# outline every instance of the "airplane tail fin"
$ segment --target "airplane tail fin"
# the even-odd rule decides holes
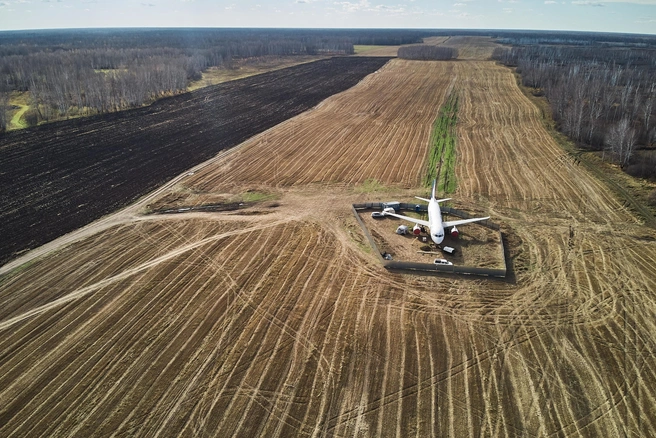
[[[432,188],[432,192],[431,199],[435,199],[436,185],[436,180],[435,178],[433,184]]]

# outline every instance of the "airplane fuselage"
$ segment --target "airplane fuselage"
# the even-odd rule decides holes
[[[429,222],[430,236],[434,243],[441,244],[444,239],[445,232],[444,231],[444,227],[442,221],[441,208],[440,210],[439,204],[434,197],[430,199],[428,206],[428,218]]]

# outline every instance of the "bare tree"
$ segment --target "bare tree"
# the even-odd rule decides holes
[[[9,114],[8,116],[9,108],[9,92],[0,91],[0,132],[6,131],[8,125],[9,119]]]
[[[588,112],[589,110],[588,117],[589,122],[587,140],[588,144],[592,144],[594,135],[596,131],[598,122],[603,110],[602,100],[602,84],[600,80],[593,79],[589,83],[588,89],[589,93]]]
[[[398,49],[398,57],[403,59],[424,60],[445,60],[457,58],[459,52],[454,48],[428,45],[424,44],[419,44],[417,45],[413,45],[403,46]]]
[[[645,131],[650,132],[651,128],[650,124],[651,120],[651,114],[653,109],[656,102],[656,82],[651,82],[648,93],[643,106],[643,119],[644,127]]]
[[[612,127],[610,129],[606,137],[606,144],[611,153],[615,156],[619,163],[621,168],[624,168],[629,162],[632,156],[636,140],[636,135],[635,131],[631,126],[629,119],[623,118],[622,120]]]

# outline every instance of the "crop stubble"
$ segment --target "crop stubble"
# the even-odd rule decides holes
[[[372,177],[383,183],[415,188],[420,180],[432,122],[445,98],[445,93],[453,79],[453,65],[448,63],[415,63],[396,59],[362,81],[352,89],[329,98],[316,108],[286,122],[275,129],[248,141],[235,153],[215,166],[209,166],[186,181],[184,187],[192,192],[206,193],[243,185],[293,186],[314,183],[339,183],[358,184]]]
[[[217,213],[144,218],[121,225],[67,247],[15,273],[0,278],[0,330],[0,435],[366,436],[656,435],[653,321],[656,255],[653,232],[642,229],[604,188],[566,157],[542,129],[537,112],[519,91],[510,72],[489,62],[424,63],[395,60],[378,74],[313,110],[264,134],[195,175],[188,187],[215,193],[253,185],[278,186],[280,206],[272,210],[262,207],[253,215]],[[395,187],[418,187],[432,118],[403,131],[385,125],[419,107],[429,111],[416,87],[432,92],[434,118],[451,83],[460,92],[457,199],[467,207],[487,210],[504,227],[515,272],[514,284],[482,280],[404,276],[387,273],[356,246],[360,239],[348,204],[363,197],[338,184],[319,185],[312,182],[358,183],[371,176]],[[329,136],[334,117],[361,135]],[[39,312],[10,326],[2,323],[40,307]],[[398,98],[406,87],[406,109],[397,110]],[[381,130],[396,139],[385,149]],[[73,295],[71,300],[50,308],[47,303]],[[274,149],[282,153],[276,167],[272,162]],[[339,111],[349,111],[350,117],[339,119]],[[415,189],[392,193],[416,195]],[[377,155],[367,139],[380,147]]]

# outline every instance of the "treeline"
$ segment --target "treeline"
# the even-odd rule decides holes
[[[398,50],[398,57],[403,59],[418,60],[448,60],[457,58],[458,54],[457,49],[453,48],[437,46],[425,44],[419,44],[415,45],[411,45],[400,47]]]
[[[546,46],[531,45],[495,50],[493,57],[507,65],[516,66],[524,85],[536,89],[545,95],[551,106],[553,117],[561,131],[582,146],[591,150],[605,150],[626,172],[639,177],[656,177],[656,155],[652,151],[656,138],[656,81],[656,50],[600,46],[592,47]]]
[[[28,124],[80,115],[109,112],[143,105],[161,96],[174,94],[185,91],[190,81],[200,79],[202,70],[217,66],[230,67],[233,59],[255,57],[353,53],[353,43],[347,35],[321,31],[309,31],[173,29],[122,30],[60,30],[0,33],[0,132],[7,127],[8,94],[12,91],[30,91],[30,110],[24,116]]]
[[[516,45],[539,45],[539,44],[581,46],[616,47],[622,46],[627,47],[656,47],[656,39],[651,35],[628,34],[589,32],[543,31],[513,31],[506,30],[502,31],[493,31],[492,35],[498,43]]]

